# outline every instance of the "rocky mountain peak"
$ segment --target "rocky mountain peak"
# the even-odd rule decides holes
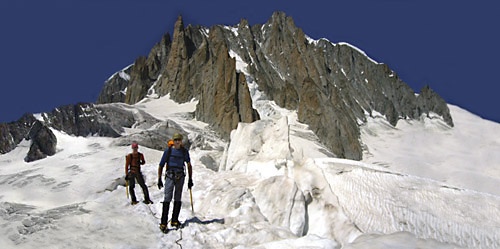
[[[445,101],[427,87],[417,97],[412,89],[400,79],[387,65],[373,61],[360,50],[346,43],[334,44],[324,39],[314,40],[306,36],[302,30],[295,25],[293,18],[282,12],[275,12],[266,24],[258,24],[250,27],[247,20],[243,19],[235,26],[231,27],[217,25],[209,29],[201,26],[189,26],[185,28],[181,16],[176,21],[169,55],[160,62],[162,70],[158,73],[161,77],[141,83],[147,87],[136,89],[127,88],[127,95],[145,96],[147,89],[156,81],[154,88],[161,96],[170,93],[173,99],[179,102],[185,102],[195,98],[199,100],[196,118],[209,123],[227,138],[238,122],[252,122],[258,118],[257,112],[252,109],[251,99],[246,88],[249,81],[255,81],[260,90],[282,107],[298,111],[299,120],[309,125],[319,137],[337,156],[353,159],[361,159],[362,151],[359,139],[359,122],[365,122],[367,115],[377,112],[385,116],[392,125],[396,125],[399,119],[418,119],[422,114],[435,113],[443,117],[449,125],[454,126]],[[235,54],[247,64],[245,73],[235,67],[235,60],[228,54]],[[135,103],[141,99],[135,98],[126,102]]]
[[[273,100],[280,106],[292,110],[298,110],[298,120],[308,125],[331,151],[339,157],[360,160],[362,155],[359,126],[366,122],[366,117],[380,112],[394,126],[402,119],[419,119],[423,115],[441,116],[452,127],[453,122],[445,101],[427,86],[418,95],[386,65],[373,60],[360,50],[347,43],[333,43],[325,39],[314,40],[305,35],[303,31],[295,25],[293,18],[282,12],[275,12],[267,23],[250,26],[244,18],[235,27],[216,25],[209,28],[189,25],[185,27],[181,16],[175,21],[173,38],[167,33],[152,49],[147,57],[140,57],[130,66],[118,72],[105,82],[97,103],[125,102],[132,105],[147,96],[156,97],[169,94],[172,99],[181,103],[197,99],[198,104],[195,114],[197,119],[208,123],[226,139],[239,122],[252,122],[261,118],[253,107],[248,84],[257,84],[258,88],[268,99]],[[5,137],[4,143],[9,144],[9,137]]]
[[[35,117],[31,114],[24,114],[21,118],[16,121],[8,123],[4,123],[0,124],[0,153],[6,153],[12,150],[26,137],[35,121],[36,121]]]
[[[26,137],[27,140],[31,140],[30,148],[27,155],[24,160],[27,162],[30,162],[45,158],[45,157],[54,155],[56,153],[56,149],[57,141],[56,137],[50,129],[50,128],[40,121],[36,120],[31,127],[31,128]]]

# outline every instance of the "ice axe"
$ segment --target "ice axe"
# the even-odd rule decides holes
[[[192,192],[191,188],[189,188],[190,195],[190,199],[191,203],[192,213],[194,213],[193,201]]]
[[[126,185],[125,183],[126,190],[126,194],[128,200],[129,198],[129,192],[128,187],[129,183],[127,179],[126,181]]]

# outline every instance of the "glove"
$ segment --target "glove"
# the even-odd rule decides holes
[[[193,182],[191,178],[189,178],[188,183],[188,188],[190,189],[194,186]]]
[[[126,174],[125,176],[125,180],[128,181],[130,179],[129,174]]]
[[[160,177],[158,180],[158,184],[157,185],[160,190],[163,186],[164,186],[162,181]]]

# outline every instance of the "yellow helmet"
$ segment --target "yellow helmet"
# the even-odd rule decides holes
[[[182,140],[183,138],[183,136],[181,134],[177,133],[175,133],[172,138],[174,140]]]

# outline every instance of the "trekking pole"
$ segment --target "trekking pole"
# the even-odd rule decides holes
[[[191,188],[189,188],[190,195],[190,199],[191,203],[192,213],[194,213],[193,201],[192,192]]]
[[[129,184],[127,179],[126,181],[126,195],[128,200],[129,198],[129,193],[128,186]]]

